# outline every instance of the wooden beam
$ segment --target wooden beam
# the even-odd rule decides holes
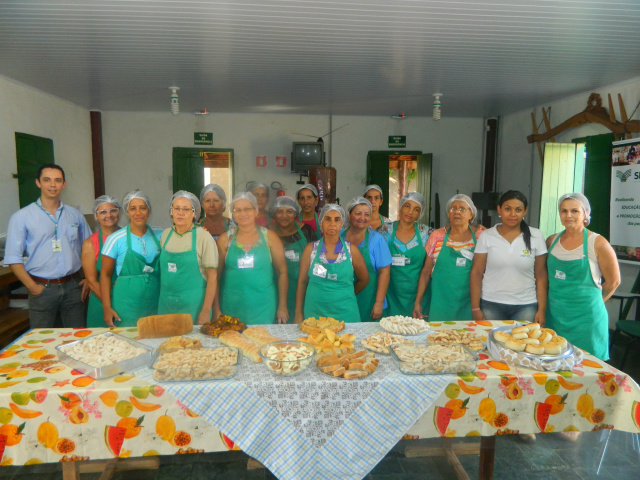
[[[613,106],[612,97],[611,99],[611,94],[608,94],[609,114],[609,118],[610,122],[614,123],[616,122],[615,113]]]
[[[618,93],[618,98],[621,115],[621,122],[625,125],[628,121],[628,119],[624,102],[620,93]],[[625,139],[630,139],[631,137],[631,133],[627,132],[625,132]]]
[[[538,130],[537,126],[534,112],[531,113],[532,124],[534,135],[538,136]],[[540,143],[540,141],[536,141],[538,151],[541,164],[543,165],[544,164],[544,160],[542,147]],[[533,142],[528,142],[531,143]]]
[[[105,194],[104,166],[103,151],[103,145],[101,119],[101,112],[95,111],[90,111],[91,134],[92,148],[92,159],[94,175],[94,197],[96,198]]]
[[[551,127],[549,119],[547,115],[547,111],[543,108],[542,107],[543,122],[544,120],[545,127],[547,131],[552,129],[551,128]],[[555,142],[555,137],[551,137],[550,141],[553,142]],[[549,106],[549,110],[550,112],[550,108]]]

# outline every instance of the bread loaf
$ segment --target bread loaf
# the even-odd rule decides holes
[[[232,330],[228,330],[221,333],[219,337],[220,342],[225,345],[239,348],[245,356],[255,363],[261,363],[262,359],[259,354],[260,346],[242,334]]]
[[[256,326],[258,327],[250,327],[242,332],[246,337],[260,345],[275,342],[282,341],[282,339],[277,337],[272,336],[264,327]]]
[[[138,331],[140,338],[156,338],[177,336],[186,334],[191,332],[193,328],[193,321],[190,314],[166,314],[164,315],[156,315],[140,318],[137,323]]]

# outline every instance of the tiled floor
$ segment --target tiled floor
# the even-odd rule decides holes
[[[640,436],[612,430],[607,442],[607,431],[582,433],[575,442],[567,441],[556,434],[538,435],[536,441],[530,444],[523,443],[518,436],[496,436],[494,480],[510,480],[515,478],[525,480],[634,480],[640,477]],[[267,480],[275,478],[267,469],[247,470],[247,456],[241,452],[228,452],[197,455],[170,456],[160,457],[160,469],[116,472],[112,478],[116,480],[197,480],[204,479],[227,480]],[[440,446],[440,439],[402,441],[368,474],[367,480],[450,480],[457,478],[452,468],[444,457],[407,458],[404,453],[406,445]],[[58,464],[0,468],[0,480],[50,480],[62,478],[62,467]],[[640,381],[640,348],[636,347],[629,353],[625,369],[636,381]],[[458,457],[471,479],[478,479],[479,455],[462,455]],[[612,350],[610,364],[619,365],[626,339],[619,339]],[[81,480],[98,480],[100,473],[81,475]],[[477,439],[459,439],[460,442],[477,442]]]

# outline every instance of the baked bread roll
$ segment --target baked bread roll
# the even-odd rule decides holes
[[[282,341],[282,339],[277,337],[272,336],[264,327],[256,326],[258,327],[250,327],[244,330],[243,334],[250,339],[261,346],[265,344],[275,342]]]
[[[540,345],[540,343],[538,339],[530,338],[526,338],[521,340],[527,345]]]
[[[529,330],[528,336],[529,338],[538,339],[539,339],[542,334],[541,330],[539,329],[535,329],[530,331]]]
[[[529,323],[531,324],[527,324],[526,326],[530,332],[537,330],[540,330],[541,328],[540,324],[536,323]]]
[[[512,339],[508,339],[505,343],[506,347],[511,349],[515,351],[524,351],[526,346],[526,345],[522,340],[514,338],[510,338]]]
[[[542,345],[543,342],[544,343],[546,343],[552,340],[553,336],[550,333],[542,331],[541,335],[538,339]]]
[[[526,345],[525,350],[527,353],[539,355],[546,353],[546,350],[544,346],[540,345],[536,345],[528,344],[530,345]]]
[[[498,330],[494,332],[494,338],[499,342],[504,343],[510,338],[512,338],[510,334],[506,332],[501,330]]]
[[[163,315],[155,315],[140,318],[137,323],[138,331],[140,338],[155,338],[179,336],[190,333],[193,329],[193,320],[190,314],[167,314]]]
[[[259,354],[260,345],[259,345],[242,334],[232,330],[228,330],[223,332],[219,335],[219,339],[222,344],[240,349],[245,356],[255,363],[262,363],[262,359]]]
[[[528,332],[525,331],[525,332],[512,333],[512,337],[516,339],[523,339],[528,338]]]
[[[514,335],[522,333],[528,334],[529,329],[528,328],[526,325],[522,326],[515,327],[511,330],[511,334]]]
[[[568,343],[566,339],[564,337],[558,336],[556,336],[551,339],[551,343],[555,343],[559,345],[562,349],[566,348]]]
[[[549,342],[547,342],[541,345],[544,349],[544,353],[547,354],[556,355],[561,353],[562,349],[562,347],[557,343]]]

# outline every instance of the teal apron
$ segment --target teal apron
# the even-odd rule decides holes
[[[413,317],[413,307],[417,291],[417,286],[420,274],[426,255],[425,247],[422,243],[417,224],[414,225],[415,231],[416,245],[403,252],[395,245],[396,231],[399,222],[395,221],[392,234],[388,243],[392,259],[392,263],[390,271],[390,281],[387,293],[388,308],[383,312],[385,316],[399,315]],[[430,296],[425,294],[423,302],[423,315],[426,311],[430,301]]]
[[[158,254],[149,265],[143,256],[132,250],[130,226],[126,226],[127,250],[121,271],[112,290],[112,307],[122,320],[114,325],[118,327],[136,327],[138,319],[143,317],[157,314],[158,300],[160,288],[160,277],[158,269]],[[160,244],[153,231],[147,226],[156,245],[160,250]]]
[[[608,344],[608,315],[602,297],[602,292],[594,282],[591,273],[588,257],[588,231],[584,228],[583,247],[583,258],[574,260],[564,261],[560,260],[550,253],[564,232],[557,235],[548,251],[547,264],[549,281],[548,294],[548,303],[546,315],[546,326],[556,331],[558,335],[565,337],[569,342],[582,349],[605,361],[609,359]]]
[[[476,242],[476,238],[470,227],[474,248],[470,250],[463,250],[468,256],[447,245],[450,229],[446,233],[431,276],[432,293],[428,321],[462,320],[473,320],[470,302],[470,274],[473,261],[473,252]]]
[[[106,327],[104,320],[102,301],[91,291],[89,299],[87,313],[87,327],[90,328]],[[99,250],[96,265],[98,283],[100,278],[101,264],[101,259],[102,257],[101,252],[103,245],[103,237],[102,230],[99,229],[98,234]],[[112,277],[112,287],[115,280],[115,273]]]
[[[158,267],[160,271],[160,294],[158,306],[158,314],[189,313],[196,324],[203,305],[207,283],[200,271],[196,247],[197,231],[195,226],[191,229],[192,241],[191,250],[183,252],[168,252],[165,248],[175,229],[171,229],[163,245],[159,258]]]
[[[245,253],[242,247],[236,245],[233,235],[229,238],[228,247],[222,279],[220,294],[221,312],[226,315],[237,317],[246,324],[271,324],[275,323],[278,300],[278,292],[269,248],[266,237],[258,226],[261,244]]]
[[[289,322],[292,323],[295,315],[296,296],[300,263],[300,259],[307,244],[307,240],[297,223],[295,223],[296,228],[301,240],[284,247],[285,258],[287,266],[288,276],[287,306],[289,314]]]
[[[321,263],[319,259],[321,254],[324,239],[319,239],[315,257],[308,271],[309,280],[304,301],[304,317],[332,317],[337,320],[352,323],[361,321],[354,289],[354,273],[351,256],[348,248],[344,241],[340,239],[347,259],[339,263]]]
[[[318,216],[316,212],[314,210],[315,221],[316,225],[316,229],[314,233],[317,239],[319,240],[322,236],[320,228],[320,224]],[[302,213],[301,211],[298,221],[303,222]]]
[[[365,232],[364,244],[362,248],[359,247],[364,259],[369,275],[369,282],[365,288],[359,293],[356,296],[361,322],[368,322],[377,321],[371,319],[371,312],[376,299],[377,287],[377,272],[373,267],[370,256],[369,247],[369,228],[367,228]],[[349,228],[344,232],[345,236]]]

